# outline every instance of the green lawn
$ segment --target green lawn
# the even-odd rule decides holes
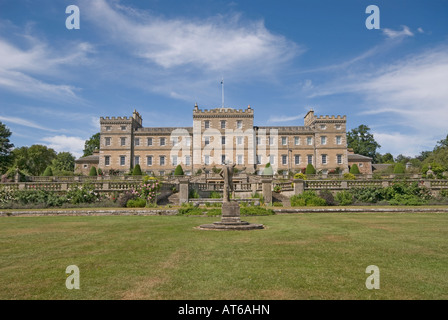
[[[198,225],[220,220],[218,218],[165,216],[4,217],[0,217],[0,299],[250,299],[448,299],[448,214],[332,213],[310,213],[243,218],[249,222],[265,224],[266,229],[249,231],[207,231],[195,229]],[[81,290],[68,290],[65,286],[66,275],[65,270],[68,265],[77,265],[80,270]],[[371,264],[380,268],[380,290],[367,290],[365,284],[368,275],[364,271]]]

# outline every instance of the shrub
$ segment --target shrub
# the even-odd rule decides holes
[[[7,188],[0,186],[0,204],[4,204],[4,203],[16,201],[16,192]]]
[[[275,185],[273,189],[274,192],[279,193],[282,191],[282,187],[279,185]]]
[[[196,172],[196,175],[198,175],[202,174],[202,169],[198,169]]]
[[[122,207],[126,207],[129,200],[133,200],[137,198],[138,196],[138,195],[130,191],[125,191],[119,196],[118,200],[118,204]]]
[[[394,169],[393,173],[396,174],[404,174],[405,172],[405,166],[401,163],[396,163],[394,167]]]
[[[218,199],[222,198],[221,194],[219,192],[213,191],[210,193],[210,198],[213,199]]]
[[[405,194],[397,194],[392,199],[388,201],[390,205],[408,205],[412,206],[423,205],[427,203],[427,201],[415,195]]]
[[[351,205],[353,202],[353,194],[348,191],[344,191],[337,192],[335,198],[339,205],[345,206],[346,205]]]
[[[182,204],[182,207],[178,209],[178,215],[202,215],[204,210],[200,208],[192,206],[194,205],[190,203],[186,204]]]
[[[189,192],[189,198],[196,199],[200,198],[200,196],[197,190],[195,189],[191,189]]]
[[[265,167],[262,174],[265,175],[273,175],[273,170],[269,162],[268,162]]]
[[[89,173],[89,176],[97,176],[97,171],[95,167],[93,166],[92,166]]]
[[[306,190],[308,191],[304,191],[302,194],[296,195],[295,195],[290,198],[291,206],[323,206],[327,205],[326,200],[319,197],[315,192],[311,190]]]
[[[355,180],[356,178],[356,176],[354,174],[350,173],[344,173],[343,176],[344,179],[347,180]]]
[[[131,208],[141,208],[146,206],[146,200],[141,198],[137,198],[135,199],[131,199],[127,201],[126,206],[126,207]]]
[[[301,173],[297,173],[294,175],[294,179],[299,179],[306,180],[307,178],[305,174],[300,172]]]
[[[53,176],[53,172],[51,168],[51,167],[48,166],[45,170],[43,174],[43,176],[50,177],[48,176]]]
[[[180,164],[175,168],[174,175],[177,176],[183,176],[184,174],[184,172],[181,165]]]
[[[273,210],[271,209],[267,209],[262,207],[256,206],[252,206],[250,207],[244,207],[240,208],[240,214],[244,216],[266,215],[273,215],[275,214]]]
[[[273,205],[275,207],[283,207],[283,203],[281,202],[273,202],[272,206]]]
[[[256,199],[258,199],[262,197],[262,195],[260,193],[256,192],[255,192],[251,194],[251,198]]]
[[[312,164],[308,164],[305,171],[305,174],[316,174],[316,170]]]
[[[385,189],[380,187],[365,187],[361,188],[354,188],[350,191],[353,195],[356,200],[361,202],[370,203],[375,203],[377,202],[385,199]]]
[[[103,172],[101,168],[98,168],[97,173],[100,177],[101,176],[103,175]]]
[[[319,194],[319,197],[325,200],[327,205],[329,205],[331,206],[335,204],[334,196],[330,190],[321,190]]]
[[[40,205],[40,207],[45,207],[60,206],[68,201],[65,196],[59,196],[53,192],[49,191],[41,190],[22,190],[15,192],[14,197],[15,201],[23,205],[32,204],[36,205]]]
[[[139,164],[136,164],[133,169],[132,174],[132,175],[137,176],[141,176],[142,174],[141,168]]]
[[[448,198],[448,189],[444,189],[440,190],[440,196],[444,198]]]
[[[94,191],[94,189],[93,185],[89,184],[85,184],[81,186],[73,185],[67,192],[66,196],[68,201],[69,201],[73,204],[86,203],[91,203],[96,201],[100,198],[98,193]]]
[[[349,170],[350,173],[355,175],[360,174],[360,172],[357,164],[353,164],[350,168],[350,172]]]

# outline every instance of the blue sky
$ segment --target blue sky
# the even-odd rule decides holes
[[[197,0],[189,1],[161,0],[130,1],[106,0],[34,1],[28,0],[0,0],[0,118],[13,132],[11,140],[17,147],[43,143],[59,152],[68,150],[78,157],[82,154],[84,141],[99,130],[99,116],[130,116],[135,108],[142,114],[144,126],[192,126],[192,109],[196,102],[201,109],[221,107],[221,78],[225,77],[225,107],[245,108],[249,105],[255,108],[255,125],[303,125],[304,114],[311,108],[319,115],[347,115],[347,130],[367,124],[381,146],[380,152],[413,156],[424,150],[431,150],[437,142],[448,135],[448,0],[409,1],[380,0],[303,1],[263,0],[251,1]],[[368,30],[365,25],[367,6],[374,4],[380,8],[380,30]],[[80,30],[66,29],[66,6],[78,5],[80,12]]]

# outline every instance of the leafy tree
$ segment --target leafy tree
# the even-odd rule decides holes
[[[437,143],[436,148],[435,146],[434,151],[438,151],[437,150],[445,148],[446,150],[448,147],[448,134],[446,138],[439,141]]]
[[[83,152],[83,157],[87,156],[92,155],[95,149],[99,149],[100,147],[100,133],[95,133],[97,134],[92,135],[89,139],[85,141],[85,144]]]
[[[392,154],[391,153],[387,153],[383,155],[377,152],[375,156],[376,162],[379,163],[394,163],[394,158]]]
[[[134,168],[133,167],[132,175],[139,176],[143,175],[142,174],[141,168],[139,164],[136,164]]]
[[[353,164],[350,168],[349,174],[350,173],[354,175],[360,174],[359,168],[357,164]]]
[[[361,125],[357,128],[353,129],[347,133],[347,144],[349,148],[352,148],[355,153],[369,157],[373,158],[373,162],[376,162],[376,150],[381,147],[375,140],[373,134],[370,133],[370,128],[365,125]]]
[[[417,157],[416,155],[416,159],[420,160],[418,161],[423,161],[427,158],[432,154],[432,151],[422,151]]]
[[[11,151],[14,146],[12,143],[11,144],[9,138],[11,135],[11,131],[4,124],[0,122],[0,172],[5,172],[8,168],[11,165],[12,161]]]
[[[305,174],[316,174],[316,170],[312,164],[308,164],[306,168]]]
[[[175,168],[174,175],[177,176],[183,176],[184,174],[184,172],[181,165],[180,164]]]
[[[405,164],[410,161],[411,157],[408,157],[401,154],[399,154],[395,159],[396,162],[401,162],[399,163]]]
[[[72,172],[74,171],[75,163],[75,157],[69,152],[61,152],[59,153],[58,153],[55,159],[54,158],[52,162],[52,166],[53,172],[57,175],[59,175],[59,173]]]
[[[12,167],[29,172],[31,175],[38,176],[42,174],[48,166],[52,164],[53,159],[55,159],[57,155],[55,151],[51,148],[41,145],[33,145],[30,147],[25,147],[17,148],[12,151],[13,161]]]
[[[97,171],[95,167],[96,166],[92,166],[89,173],[89,176],[97,176]]]
[[[48,166],[45,170],[43,174],[43,176],[53,176],[53,172],[50,166]]]

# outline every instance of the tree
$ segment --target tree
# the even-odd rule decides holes
[[[59,174],[65,175],[69,172],[73,172],[74,171],[75,163],[75,157],[69,152],[60,152],[60,154],[59,152],[54,160],[53,158],[52,165],[53,173],[56,175],[61,175]]]
[[[134,168],[133,167],[132,175],[137,176],[141,176],[142,174],[141,168],[139,164],[136,164]]]
[[[411,157],[405,156],[401,154],[399,154],[395,159],[395,161],[400,163],[405,164],[411,160]]]
[[[437,142],[437,144],[434,149],[434,151],[436,151],[442,148],[448,148],[448,134],[446,138],[441,140]]]
[[[43,174],[43,176],[49,177],[47,176],[53,176],[53,174],[52,170],[50,166],[48,166],[45,170]]]
[[[311,163],[309,163],[306,168],[305,174],[316,174],[316,171],[314,167]]]
[[[365,125],[361,125],[357,128],[353,129],[347,133],[347,144],[349,148],[352,148],[355,153],[366,156],[372,158],[374,163],[376,162],[376,149],[381,147],[375,140],[373,134],[370,133],[370,128]]]
[[[97,134],[92,135],[89,139],[85,141],[85,144],[83,152],[83,157],[85,157],[93,154],[94,150],[100,148],[100,133],[95,133]]]
[[[11,165],[12,161],[11,151],[14,146],[12,143],[11,144],[9,138],[11,135],[11,131],[4,124],[0,122],[0,173],[7,171],[8,167]]]
[[[387,153],[383,155],[377,152],[375,158],[377,163],[394,163],[394,158],[392,154],[391,153]]]
[[[181,165],[180,164],[175,168],[174,175],[177,176],[183,176],[184,174],[184,172]]]
[[[24,170],[30,173],[31,175],[38,176],[42,174],[46,168],[52,164],[53,159],[55,159],[57,155],[55,151],[51,148],[41,145],[33,145],[30,147],[25,147],[17,148],[12,151],[13,161],[12,168],[19,168],[19,170]]]
[[[90,169],[89,176],[97,176],[97,171],[95,166],[92,166]]]
[[[354,175],[360,174],[359,168],[357,164],[353,164],[350,168],[349,174],[350,173]]]

